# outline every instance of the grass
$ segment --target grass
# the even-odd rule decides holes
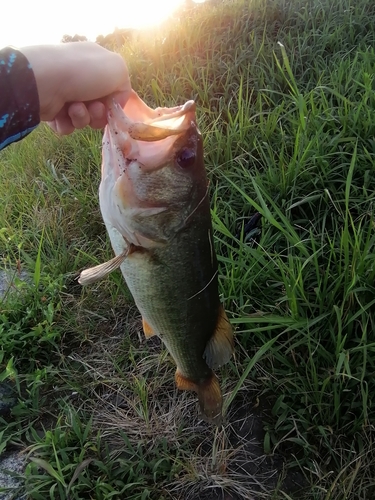
[[[151,105],[173,105],[194,97],[198,104],[199,124],[204,137],[205,159],[211,182],[211,206],[220,271],[220,294],[236,331],[236,358],[219,373],[225,397],[226,425],[216,430],[198,420],[194,397],[174,390],[172,360],[157,340],[143,340],[140,319],[119,272],[98,285],[81,289],[74,280],[79,271],[112,256],[98,208],[100,134],[89,130],[58,139],[45,126],[19,144],[10,147],[0,154],[0,242],[3,267],[29,272],[29,283],[18,279],[0,305],[0,378],[12,381],[19,399],[10,416],[1,418],[1,450],[21,447],[30,459],[25,472],[28,499],[207,499],[214,498],[251,499],[362,500],[375,496],[374,468],[375,278],[374,166],[375,154],[374,7],[365,1],[275,1],[239,1],[199,5],[168,26],[135,36],[121,51],[128,62],[134,88]],[[262,213],[261,232],[258,243],[246,243],[242,229],[247,219],[256,212]]]

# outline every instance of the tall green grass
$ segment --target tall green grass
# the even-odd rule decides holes
[[[130,69],[133,86],[149,105],[174,105],[194,97],[198,105],[198,120],[204,139],[205,160],[211,181],[212,215],[220,267],[220,294],[237,332],[237,359],[222,371],[227,426],[217,432],[198,424],[191,397],[173,392],[173,364],[158,344],[142,344],[139,321],[119,273],[97,286],[80,291],[73,278],[79,270],[112,255],[98,209],[100,134],[88,130],[61,140],[44,127],[21,144],[10,147],[0,155],[1,242],[4,265],[19,264],[41,278],[24,287],[26,291],[1,305],[2,367],[14,366],[12,378],[19,382],[19,404],[4,427],[6,440],[28,443],[35,461],[28,465],[26,486],[29,498],[207,498],[210,487],[217,496],[224,490],[234,498],[295,498],[297,494],[281,481],[254,488],[251,477],[238,472],[241,460],[251,461],[244,439],[241,449],[234,437],[239,410],[246,427],[258,398],[264,408],[264,454],[282,456],[287,469],[304,471],[304,499],[371,499],[375,491],[373,453],[375,345],[375,263],[375,127],[374,36],[375,8],[367,1],[262,1],[237,2],[200,5],[160,29],[138,34],[122,51]],[[241,230],[247,217],[258,211],[262,214],[260,243],[248,245]],[[48,424],[34,421],[48,406],[51,430],[40,431]],[[83,440],[82,429],[90,428]]]

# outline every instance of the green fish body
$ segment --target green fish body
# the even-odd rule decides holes
[[[233,351],[233,332],[219,299],[217,259],[214,251],[206,171],[204,167],[202,139],[196,124],[194,102],[190,101],[182,107],[149,109],[134,92],[123,110],[113,102],[109,107],[108,125],[103,138],[102,179],[99,192],[102,215],[116,255],[127,254],[121,264],[121,271],[143,319],[143,328],[147,337],[155,334],[160,337],[177,365],[176,380],[178,388],[197,392],[202,414],[207,420],[217,423],[221,420],[222,397],[219,384],[213,370],[228,361]]]

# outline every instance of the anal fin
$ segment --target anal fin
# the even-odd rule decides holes
[[[177,369],[175,376],[175,379],[178,389],[197,392],[200,409],[202,413],[201,416],[203,420],[216,425],[220,425],[222,421],[222,396],[219,382],[213,371],[208,379],[197,382],[192,381],[186,377]]]
[[[233,329],[228,319],[223,306],[221,304],[219,311],[217,324],[214,332],[207,344],[203,356],[210,368],[215,369],[227,363],[233,354],[234,346]]]
[[[151,327],[144,318],[142,318],[142,322],[144,334],[146,338],[149,338],[156,334],[155,333]]]

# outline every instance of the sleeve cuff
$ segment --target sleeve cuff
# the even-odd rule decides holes
[[[0,51],[0,93],[2,97],[0,107],[0,149],[11,143],[21,139],[31,132],[40,122],[40,112],[38,91],[34,74],[30,64],[25,56],[18,50],[12,47],[7,47]]]

